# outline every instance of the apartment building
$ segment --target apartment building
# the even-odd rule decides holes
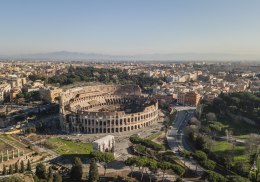
[[[2,82],[4,83],[0,83],[0,101],[4,101],[5,98],[9,96],[11,88],[11,85],[8,83]]]
[[[177,99],[177,101],[178,103],[192,106],[197,106],[197,105],[199,102],[201,97],[200,94],[197,93],[193,91],[189,91],[191,92],[178,92]]]

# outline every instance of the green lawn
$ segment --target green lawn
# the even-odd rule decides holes
[[[238,135],[237,138],[242,139],[246,139],[250,138],[250,134],[245,134],[243,135]]]
[[[162,131],[157,131],[159,132],[154,133],[148,137],[146,138],[149,140],[153,140],[159,137],[162,133]]]
[[[230,150],[231,148],[231,144],[225,141],[218,141],[220,142],[216,141],[215,141],[211,149],[211,151],[215,153],[216,152],[223,152],[227,150]]]
[[[54,151],[61,155],[68,154],[90,154],[90,153],[92,150],[92,144],[86,143],[77,142],[64,140],[65,139],[55,138],[51,138],[46,142],[48,142],[54,146]]]
[[[13,140],[10,136],[6,135],[0,135],[1,138],[6,140],[13,141]]]
[[[223,156],[227,154],[233,155],[234,163],[238,162],[242,162],[243,163],[245,168],[249,171],[250,167],[251,167],[250,160],[250,156],[248,152],[247,151],[246,152],[247,148],[246,146],[234,145],[234,146],[226,141],[214,141],[214,143],[211,148],[211,152],[212,152],[218,156]]]
[[[234,154],[234,160],[237,161],[237,160],[242,161],[248,161],[249,163],[249,157],[250,157],[246,151],[247,150],[246,146],[240,146],[236,145],[232,146],[232,144],[225,141],[215,141],[211,149],[211,153],[212,152],[218,155],[222,155],[226,153],[226,152],[230,152],[232,151],[233,156]]]

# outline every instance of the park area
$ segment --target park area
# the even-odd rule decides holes
[[[15,150],[19,149],[20,151],[24,150],[24,153],[32,152],[31,151],[28,147],[28,146],[24,144],[17,139],[13,137],[10,135],[8,135],[0,134],[0,151],[5,152],[8,150],[11,151],[11,150]]]
[[[215,154],[217,158],[223,158],[227,159],[225,160],[226,162],[229,161],[231,166],[237,164],[243,164],[242,166],[244,171],[248,172],[250,171],[251,163],[252,163],[250,153],[248,150],[248,147],[244,145],[233,144],[226,141],[214,141],[212,146],[210,150],[213,154]]]
[[[0,163],[3,159],[3,161],[7,161],[7,160],[16,158],[28,153],[32,152],[31,148],[30,150],[28,146],[20,141],[14,137],[10,135],[0,134],[0,147],[1,159]]]
[[[53,150],[57,153],[61,155],[78,154],[90,154],[90,153],[92,150],[92,144],[88,143],[85,143],[68,140],[63,139],[59,138],[49,138],[46,142],[46,144],[48,148]]]

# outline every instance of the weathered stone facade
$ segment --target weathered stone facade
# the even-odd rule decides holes
[[[63,131],[70,132],[95,133],[113,133],[129,131],[145,127],[157,121],[158,117],[158,102],[154,99],[145,97],[141,95],[141,91],[139,87],[134,85],[127,85],[123,86],[117,85],[100,85],[96,86],[89,86],[71,89],[61,94],[60,107],[60,120]]]

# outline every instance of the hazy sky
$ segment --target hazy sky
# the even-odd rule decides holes
[[[0,54],[10,54],[33,53],[59,51],[63,50],[89,53],[90,52],[110,54],[130,54],[165,53],[228,54],[236,54],[253,58],[260,58],[260,0],[254,0],[147,0],[41,0],[7,0],[1,1],[0,8]]]

